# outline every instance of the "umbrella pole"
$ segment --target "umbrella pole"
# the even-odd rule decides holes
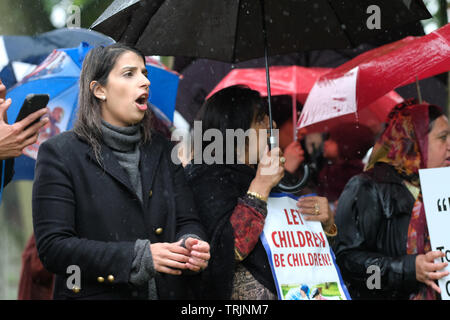
[[[266,28],[265,17],[264,0],[260,0],[261,9],[262,25],[263,36],[264,46],[264,51],[265,67],[266,73],[267,93],[268,107],[270,132],[269,141],[269,150],[270,150],[276,147],[276,140],[273,134],[273,125],[272,114],[271,95],[270,80],[270,76],[268,58],[268,54],[267,33]]]
[[[272,115],[271,100],[270,80],[270,76],[268,60],[268,51],[267,34],[265,20],[264,0],[260,0],[261,9],[262,17],[262,24],[264,43],[264,48],[265,68],[266,72],[267,92],[269,119],[270,124],[269,151],[278,146],[276,145],[276,139],[273,135]],[[279,181],[278,188],[283,192],[287,192],[294,193],[300,191],[302,187],[306,184],[309,178],[309,168],[307,164],[304,164],[304,173],[303,177],[296,185],[290,186],[286,185]]]
[[[295,94],[293,94],[291,98],[292,98],[292,112],[293,130],[293,141],[297,141],[297,126],[296,128],[297,122],[297,102]]]

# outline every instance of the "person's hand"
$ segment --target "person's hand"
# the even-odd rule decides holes
[[[210,258],[210,247],[208,243],[204,241],[198,239],[192,238],[187,238],[185,241],[185,247],[189,250],[190,254],[189,260],[187,261],[186,266],[189,270],[196,272],[204,270],[208,266],[208,262]]]
[[[257,193],[266,198],[267,198],[272,188],[277,185],[284,175],[284,165],[282,161],[282,152],[279,147],[272,149],[270,152],[267,145],[265,151],[258,166],[257,172],[255,177],[250,184],[249,191]]]
[[[181,240],[175,243],[158,243],[150,244],[150,248],[152,256],[154,267],[157,272],[159,272],[174,275],[181,275],[182,271],[187,268],[186,264],[189,260],[189,250],[181,246]]]
[[[305,138],[308,133],[308,130],[306,128],[302,128],[297,130],[297,135],[296,140],[299,141],[300,141]]]
[[[324,231],[328,232],[334,223],[334,215],[329,205],[327,197],[313,196],[308,197],[301,197],[297,202],[297,206],[300,210],[299,211],[304,215],[304,219],[308,221],[321,221]]]
[[[11,99],[4,100],[0,98],[0,161],[8,158],[17,157],[21,155],[24,148],[35,143],[37,140],[39,130],[49,121],[48,118],[44,118],[35,124],[27,128],[27,126],[47,113],[49,109],[44,108],[31,114],[19,122],[9,125],[6,118],[7,111],[11,104]]]
[[[284,152],[284,156],[286,160],[284,167],[287,172],[293,173],[297,170],[300,165],[304,160],[304,150],[303,150],[299,141],[293,141],[285,148]]]
[[[6,87],[2,82],[0,78],[0,99],[5,100],[6,94]]]
[[[417,255],[415,263],[416,267],[416,279],[420,282],[424,283],[429,286],[433,289],[440,294],[441,291],[434,281],[442,278],[448,275],[450,273],[447,271],[439,271],[448,266],[448,262],[435,263],[434,261],[435,259],[444,257],[446,253],[439,251],[431,251],[425,254],[421,254]]]

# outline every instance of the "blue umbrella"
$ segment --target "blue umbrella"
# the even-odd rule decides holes
[[[16,118],[26,96],[31,93],[44,93],[49,94],[50,98],[48,105],[50,112],[50,121],[41,131],[37,143],[26,148],[23,155],[16,159],[14,180],[29,180],[34,178],[34,169],[37,152],[40,144],[50,137],[66,130],[71,129],[76,118],[77,107],[78,103],[79,79],[83,60],[88,51],[93,48],[83,41],[78,48],[64,49],[57,49],[50,55],[32,72],[19,83],[8,91],[7,98],[12,98],[12,104],[8,111],[8,117],[12,123]],[[153,113],[167,126],[171,128],[179,78],[178,74],[166,69],[161,65],[150,59],[146,63],[146,67],[149,73],[149,78],[151,85],[149,100]]]
[[[109,37],[97,32],[91,30],[80,28],[63,28],[40,34],[33,36],[0,36],[0,77],[7,88],[11,87],[22,79],[34,67],[42,63],[45,59],[54,49],[61,48],[71,48],[76,47],[83,41],[87,42],[93,46],[106,45],[116,42]]]

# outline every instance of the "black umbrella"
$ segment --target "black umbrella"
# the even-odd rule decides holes
[[[272,132],[272,122],[270,86],[270,78],[268,64],[268,55],[283,54],[307,50],[348,48],[364,42],[368,38],[410,22],[432,18],[421,0],[277,0],[115,0],[90,28],[108,35],[118,41],[133,45],[148,55],[191,56],[231,62],[236,62],[264,56],[266,64],[270,129],[270,144],[274,147],[275,141]],[[371,29],[367,22],[372,16],[368,8],[378,8],[380,22],[379,29]]]
[[[118,41],[134,45],[148,55],[191,56],[231,62],[241,61],[263,56],[318,49],[348,48],[361,43],[368,38],[403,24],[432,17],[421,0],[342,0],[338,1],[324,0],[216,0],[115,0],[94,23],[91,28],[110,36]],[[367,8],[375,6],[380,10],[380,29],[369,29],[368,20],[372,17]],[[270,91],[268,95],[270,102]]]
[[[263,40],[262,11],[262,3],[264,7],[267,36],[267,47],[271,55],[318,49],[330,49],[354,47],[377,34],[407,23],[431,17],[421,0],[263,0],[188,0],[115,0],[90,28],[108,35],[118,41],[132,44],[147,54],[177,56],[190,56],[232,62],[247,60],[263,56],[265,47]],[[373,5],[379,6],[381,29],[369,29],[367,25],[371,15],[366,10]]]

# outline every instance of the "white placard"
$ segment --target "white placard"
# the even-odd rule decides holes
[[[330,247],[320,222],[316,221],[306,221],[298,210],[296,204],[297,200],[287,194],[271,194],[268,201],[268,214],[265,221],[265,226],[261,236],[261,240],[267,252],[278,294],[279,300],[346,300],[350,298],[335,261],[334,255]]]
[[[436,260],[436,262],[450,262],[450,234],[448,230],[450,223],[450,167],[443,168],[421,169],[419,172],[421,186],[428,229],[430,237],[431,246],[433,251],[439,250],[445,252],[445,257]],[[443,300],[450,300],[450,275],[439,280],[438,281],[441,292],[441,296]],[[450,271],[450,264],[445,270]]]

